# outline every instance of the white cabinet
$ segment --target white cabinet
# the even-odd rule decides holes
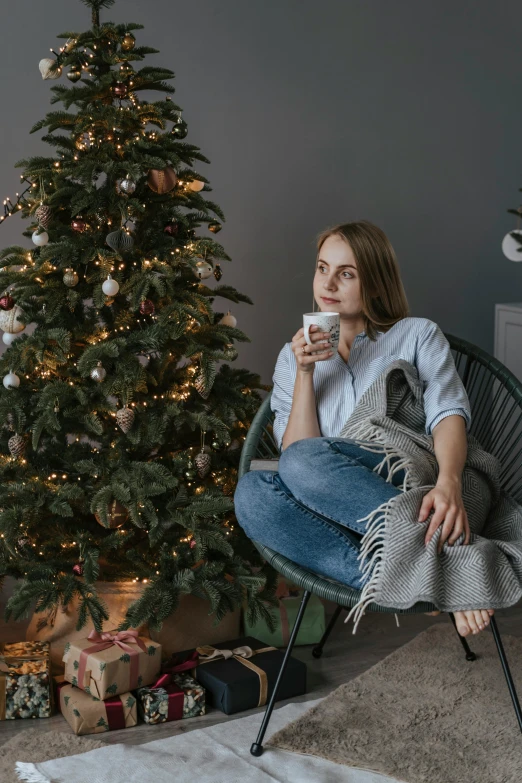
[[[494,356],[502,362],[522,382],[522,302],[495,304],[495,341]]]

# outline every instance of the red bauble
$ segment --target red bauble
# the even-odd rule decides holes
[[[126,96],[128,92],[128,88],[126,84],[121,82],[116,82],[116,83],[113,87],[113,91],[114,95],[121,98]]]
[[[192,538],[190,542],[190,548],[194,548],[196,546],[196,542],[194,538]]]
[[[15,303],[14,299],[9,295],[5,295],[0,298],[0,307],[1,309],[6,311],[10,310],[14,307]]]
[[[85,221],[81,219],[77,218],[74,218],[71,223],[71,227],[74,231],[81,232],[82,232],[86,229],[87,225]]]
[[[178,234],[179,228],[179,224],[176,222],[172,221],[167,224],[164,228],[164,232],[167,234],[171,236],[175,236]]]
[[[149,299],[144,299],[140,304],[139,308],[141,314],[146,315],[152,315],[155,311],[155,306],[153,302]]]
[[[84,569],[82,563],[76,563],[73,567],[72,569],[73,573],[77,576],[82,576],[84,572]]]

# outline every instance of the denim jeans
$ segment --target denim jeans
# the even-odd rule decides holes
[[[402,491],[396,485],[401,484],[405,477],[404,470],[397,471],[390,482],[386,482],[388,471],[385,463],[378,474],[372,469],[382,461],[386,455],[365,450],[348,438],[320,436],[293,441],[279,456],[278,471],[252,470],[243,475],[237,484],[234,496],[235,512],[238,522],[249,538],[267,546],[307,569],[361,590],[368,576],[361,576],[358,558],[360,542],[368,523],[356,521],[367,516],[379,505]]]

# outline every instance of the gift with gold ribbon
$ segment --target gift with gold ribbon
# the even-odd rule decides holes
[[[275,618],[277,626],[273,632],[269,630],[265,620],[261,617],[254,624],[248,621],[247,611],[243,607],[244,632],[274,646],[286,648],[298,614],[304,592],[303,588],[293,585],[289,585],[283,578],[279,581],[276,593],[278,607]],[[296,646],[319,643],[325,631],[325,606],[318,596],[311,594],[294,643]],[[274,608],[267,605],[269,611]]]
[[[164,673],[159,676],[156,682],[147,687],[139,688],[136,692],[138,703],[138,713],[145,723],[152,724],[192,717],[205,714],[206,708],[205,690],[188,672],[199,658],[196,652],[195,656],[176,666],[164,667]]]
[[[0,644],[0,720],[4,720],[24,718],[47,718],[53,714],[53,704],[50,665],[50,646],[47,642],[30,641],[14,643]]]
[[[148,685],[156,680],[161,666],[161,645],[145,637],[140,637],[136,630],[98,632],[93,630],[84,638],[74,640],[66,644],[63,659],[65,663],[64,679],[98,699],[104,699]]]
[[[181,652],[173,656],[164,669],[184,662],[191,664],[190,675],[205,688],[207,704],[214,706],[228,714],[266,704],[272,693],[284,658],[284,653],[273,646],[266,646],[260,640],[250,636],[246,636],[232,641],[200,646],[192,650]],[[306,663],[290,656],[278,690],[277,701],[297,696],[306,692]]]
[[[69,724],[75,734],[79,735],[100,733],[135,726],[137,722],[137,704],[135,696],[129,692],[123,693],[105,700],[100,700],[91,696],[84,691],[66,681],[63,675],[53,677],[57,704],[62,714]]]

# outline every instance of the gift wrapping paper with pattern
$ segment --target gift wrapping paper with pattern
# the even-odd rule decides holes
[[[64,676],[54,677],[55,686],[59,694],[57,700],[61,712],[76,735],[100,733],[135,726],[137,722],[137,705],[135,696],[129,692],[123,693],[106,700],[96,699],[85,692],[65,681]]]
[[[139,714],[146,724],[155,724],[178,719],[194,717],[205,714],[206,704],[205,689],[187,673],[167,675],[168,679],[163,685],[140,688],[137,692]]]
[[[91,631],[88,637],[74,640],[66,644],[63,659],[65,666],[64,676],[67,681],[83,690],[88,694],[99,699],[103,699],[133,690],[139,687],[150,685],[157,678],[161,665],[161,645],[144,636],[139,637],[136,632],[105,632],[101,634]]]
[[[50,644],[45,642],[30,641],[0,645],[0,720],[31,718],[46,718],[51,716],[53,712],[53,704],[50,665]]]

